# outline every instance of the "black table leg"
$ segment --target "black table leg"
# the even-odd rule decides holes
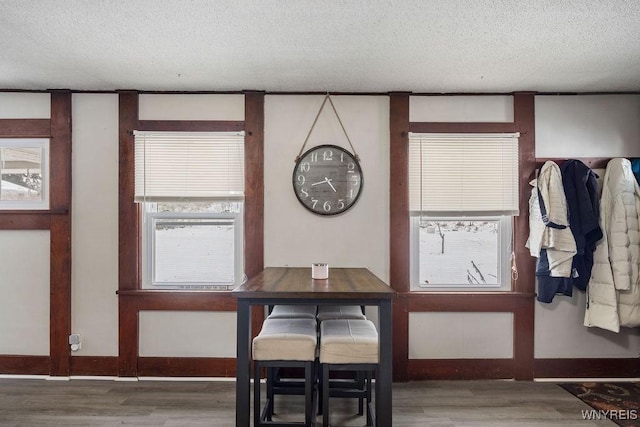
[[[375,399],[376,405],[376,425],[382,427],[388,427],[392,426],[392,372],[393,365],[392,360],[392,309],[391,300],[382,300],[379,305],[379,367],[375,383],[376,391]]]
[[[251,330],[251,306],[247,301],[239,299],[237,302],[237,354],[236,390],[236,427],[249,427],[251,410],[250,405],[250,352]]]

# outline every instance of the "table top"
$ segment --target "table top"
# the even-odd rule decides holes
[[[329,268],[329,279],[319,280],[311,279],[311,268],[275,267],[268,267],[261,272],[233,290],[232,295],[239,299],[268,299],[272,298],[291,299],[302,298],[325,299],[341,299],[368,300],[391,299],[395,297],[397,292],[365,268]]]

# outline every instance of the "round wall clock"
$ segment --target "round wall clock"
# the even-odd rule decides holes
[[[313,213],[320,215],[336,215],[344,212],[353,206],[359,198],[363,188],[363,174],[358,160],[349,151],[334,145],[320,145],[310,149],[300,156],[296,162],[292,177],[294,193],[302,205]]]

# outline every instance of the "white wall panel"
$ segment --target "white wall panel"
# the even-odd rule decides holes
[[[0,94],[0,119],[46,119],[50,118],[50,112],[51,102],[49,93],[4,92]]]
[[[557,158],[584,157],[640,157],[640,95],[581,95],[577,96],[535,96],[536,136],[536,157]]]
[[[615,333],[597,328],[588,328],[583,326],[583,320],[586,300],[585,293],[575,290],[572,298],[556,296],[551,304],[536,303],[535,312],[535,358],[581,358],[585,357],[602,358],[636,358],[640,353],[640,328],[622,328],[621,333]]]
[[[72,190],[72,332],[82,334],[82,349],[72,354],[82,356],[118,356],[118,309],[116,293],[118,286],[118,94],[73,94],[72,99],[73,128],[72,133],[73,141],[72,164],[73,177]]]
[[[139,98],[139,120],[240,120],[244,120],[244,95],[240,94],[141,94]]]
[[[236,358],[236,312],[186,312],[154,311],[141,311],[139,315],[139,356],[156,357],[223,357]]]
[[[476,359],[499,358],[513,358],[513,313],[426,312],[411,312],[409,316],[409,359],[427,359],[472,358]]]
[[[1,230],[0,235],[0,287],[2,294],[0,301],[0,354],[21,355],[49,355],[50,305],[50,231],[12,231]]]
[[[341,215],[330,217],[317,216],[306,210],[295,197],[292,185],[294,162],[323,100],[323,96],[265,96],[265,265],[306,267],[315,262],[327,262],[332,267],[366,267],[384,281],[388,282],[389,268],[389,97],[351,96],[334,96],[332,99],[356,151],[361,158],[364,186],[359,200],[350,210]],[[331,107],[327,104],[310,138],[306,148],[322,144],[335,144],[351,150]]]
[[[513,122],[513,96],[410,96],[410,122]]]

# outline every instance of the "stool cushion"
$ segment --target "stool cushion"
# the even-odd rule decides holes
[[[374,324],[368,320],[348,319],[324,320],[320,325],[320,363],[339,364],[362,363],[378,363],[378,334]]]
[[[362,311],[361,307],[358,305],[347,305],[329,306],[320,305],[318,308],[317,319],[320,321],[335,319],[360,319],[365,320],[366,318]]]
[[[317,307],[314,305],[275,305],[272,311],[267,318],[304,318],[315,319],[316,315]]]
[[[271,319],[267,318],[264,322],[260,334],[253,339],[252,346],[253,360],[278,360],[301,361],[315,361],[317,341],[316,321],[313,319]]]

